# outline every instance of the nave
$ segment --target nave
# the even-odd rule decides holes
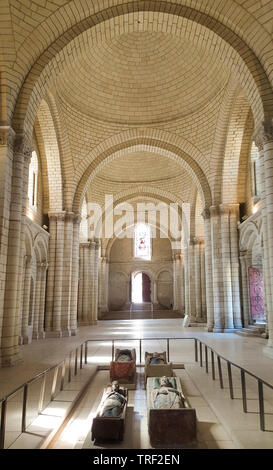
[[[20,448],[39,448],[44,440],[36,437],[42,432],[45,436],[53,425],[53,420],[57,421],[56,415],[60,416],[66,405],[66,401],[76,387],[93,374],[97,365],[106,364],[111,360],[111,340],[115,338],[125,338],[114,343],[118,346],[135,347],[138,352],[138,342],[135,338],[158,338],[154,341],[143,341],[142,352],[155,350],[160,351],[166,350],[166,341],[159,338],[190,338],[197,337],[216,350],[219,354],[272,384],[273,374],[269,366],[270,359],[264,358],[262,351],[265,339],[261,338],[244,338],[233,333],[223,336],[215,334],[213,338],[202,328],[183,328],[181,321],[176,319],[164,320],[150,320],[118,321],[114,322],[102,321],[94,328],[82,327],[78,338],[63,338],[61,351],[58,341],[52,338],[41,342],[34,342],[24,347],[24,371],[18,365],[11,369],[1,369],[0,374],[0,391],[1,396],[9,392],[36,374],[60,361],[71,350],[87,339],[99,339],[88,347],[88,364],[71,383],[66,385],[61,397],[57,395],[46,411],[42,411],[43,425],[41,430],[41,420],[27,432],[13,442],[9,436],[6,443],[13,449]],[[259,427],[259,408],[256,382],[247,379],[247,394],[248,414],[243,413],[239,372],[233,371],[234,400],[230,400],[227,369],[223,366],[223,376],[224,388],[220,389],[219,378],[216,372],[216,381],[212,380],[210,356],[208,363],[208,372],[195,361],[194,352],[194,342],[190,339],[186,341],[170,341],[170,357],[173,362],[184,362],[185,369],[178,369],[174,372],[180,377],[183,391],[191,406],[196,408],[198,439],[193,448],[204,449],[229,449],[272,448],[273,412],[273,391],[264,390],[266,431],[262,432]],[[109,442],[98,445],[91,441],[90,431],[93,417],[101,398],[103,389],[109,381],[109,371],[101,370],[96,373],[81,400],[63,428],[50,443],[48,448],[57,449],[150,449],[150,445],[147,424],[146,395],[143,378],[143,367],[137,367],[138,378],[136,390],[129,390],[129,399],[124,440],[118,444]],[[16,436],[16,425],[13,421],[12,436]],[[30,404],[34,405],[34,396]]]

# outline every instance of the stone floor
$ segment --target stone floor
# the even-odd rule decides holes
[[[142,358],[145,351],[166,351],[166,341],[161,338],[188,338],[188,341],[176,339],[170,342],[170,357],[173,362],[184,362],[185,369],[176,370],[176,374],[180,376],[184,392],[192,407],[196,408],[197,415],[198,439],[196,447],[200,449],[273,449],[273,392],[264,388],[266,432],[260,431],[259,424],[257,384],[253,379],[247,379],[248,414],[243,412],[242,405],[239,371],[233,368],[234,399],[230,400],[229,393],[227,371],[223,364],[224,389],[220,388],[217,372],[215,381],[212,380],[211,365],[209,361],[209,373],[194,360],[194,341],[189,338],[199,338],[217,351],[220,355],[241,366],[273,385],[273,360],[264,356],[262,350],[266,343],[265,339],[257,337],[241,337],[233,333],[219,334],[208,333],[197,327],[183,328],[181,320],[177,319],[145,320],[101,321],[94,327],[81,327],[77,336],[68,338],[39,340],[21,347],[22,362],[11,368],[0,369],[0,398],[38,373],[62,360],[71,351],[87,339],[97,340],[89,344],[88,353],[88,365],[85,374],[97,365],[110,362],[112,344],[105,341],[115,339],[115,346],[136,347],[139,360],[139,338],[157,338],[157,341],[145,340],[142,345]],[[102,390],[109,377],[107,371],[100,371],[95,376],[86,394],[64,430],[52,444],[52,448],[58,449],[99,448],[90,439],[90,423],[101,397]],[[114,444],[106,443],[105,448],[150,448],[147,426],[145,391],[143,384],[142,368],[138,368],[138,386],[136,391],[129,390],[129,399],[126,437],[122,443]],[[9,447],[18,448],[37,448],[37,436],[34,444],[30,432],[25,440],[17,440],[17,445],[12,444],[12,435],[9,436]],[[38,389],[32,391],[32,403],[38,402]],[[63,404],[71,399],[63,396],[61,400]],[[54,409],[62,409],[55,404]],[[64,392],[70,392],[68,387]]]

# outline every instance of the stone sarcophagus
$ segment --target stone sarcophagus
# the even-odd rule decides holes
[[[185,398],[182,392],[181,384],[179,378],[175,377],[167,377],[168,382],[161,385],[160,381],[163,377],[159,378],[157,377],[153,378],[149,377],[147,380],[146,394],[147,402],[147,407],[148,427],[151,445],[154,447],[185,447],[195,442],[197,433],[196,420],[196,413],[195,409],[189,407]]]
[[[136,349],[126,350],[116,349],[115,354],[114,361],[110,362],[110,381],[117,380],[123,384],[134,384],[136,380]]]
[[[91,431],[91,441],[107,441],[116,440],[121,441],[123,438],[125,427],[126,414],[128,395],[128,390],[125,388],[120,388],[118,392],[124,395],[125,401],[122,411],[120,415],[115,417],[113,416],[102,416],[103,405],[104,405],[106,396],[107,396],[109,387],[105,388],[98,408],[97,409],[96,414],[93,420]]]

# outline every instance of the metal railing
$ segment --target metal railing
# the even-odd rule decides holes
[[[257,387],[259,406],[260,429],[265,432],[265,419],[264,396],[264,386],[265,386],[272,390],[273,386],[267,382],[246,369],[220,355],[211,347],[199,339],[195,338],[195,361],[198,362],[198,342],[199,344],[199,355],[200,367],[203,367],[203,348],[205,352],[205,367],[206,373],[209,373],[208,351],[210,351],[211,357],[211,365],[212,379],[216,381],[215,370],[215,356],[217,357],[217,361],[219,381],[221,389],[224,389],[223,375],[222,370],[222,361],[226,361],[228,376],[228,382],[230,398],[234,400],[234,391],[232,371],[232,366],[240,371],[241,384],[242,400],[243,409],[244,413],[248,413],[247,404],[246,376],[248,376],[257,381]]]
[[[87,364],[88,360],[88,343],[93,343],[108,342],[112,347],[111,355],[114,360],[115,344],[118,342],[131,341],[129,342],[137,341],[139,352],[139,365],[143,365],[142,360],[143,342],[152,341],[166,341],[167,362],[171,362],[170,347],[170,341],[194,341],[194,358],[195,362],[200,362],[200,368],[205,362],[205,367],[206,373],[209,373],[209,363],[211,366],[212,380],[216,380],[216,362],[217,364],[220,389],[224,389],[224,385],[222,367],[222,361],[226,361],[227,367],[230,399],[234,399],[234,392],[232,370],[232,366],[240,370],[242,396],[243,412],[248,413],[247,404],[246,375],[248,375],[257,381],[260,423],[260,429],[265,432],[265,420],[264,391],[263,387],[266,386],[272,390],[273,386],[251,372],[225,358],[216,352],[213,348],[197,338],[190,337],[178,338],[164,338],[139,338],[93,339],[88,339],[74,350],[69,353],[62,361],[40,373],[1,399],[0,400],[1,410],[0,433],[0,448],[4,450],[8,401],[18,393],[23,390],[22,416],[21,419],[21,433],[25,433],[27,425],[26,420],[27,414],[28,394],[30,385],[41,379],[39,401],[36,413],[41,414],[48,404],[44,404],[44,399],[46,383],[46,379],[50,372],[54,370],[50,396],[50,402],[53,400],[57,393],[56,389],[59,370],[61,370],[60,391],[64,390],[65,378],[67,372],[67,382],[70,383],[72,378],[72,374],[77,375],[78,368],[83,369],[83,363]],[[203,362],[203,350],[205,355],[205,359]],[[210,353],[211,361],[209,361],[209,351]]]
[[[71,383],[72,375],[77,375],[78,371],[78,366],[81,370],[83,367],[83,362],[87,365],[87,342],[85,342],[73,350],[61,361],[57,364],[43,371],[8,394],[4,397],[0,399],[1,412],[0,425],[0,449],[4,449],[5,443],[6,425],[7,418],[8,402],[19,393],[23,391],[21,423],[19,435],[22,433],[26,432],[27,424],[27,410],[29,391],[31,385],[41,379],[39,399],[37,409],[37,415],[41,414],[42,412],[55,397],[58,392],[63,391],[65,383],[65,378],[67,373],[67,383]],[[50,399],[48,403],[44,403],[46,384],[46,380],[49,374],[54,371],[50,392]],[[57,390],[57,382],[59,374],[59,371],[61,371],[59,391]]]
[[[142,354],[142,341],[159,341],[161,340],[166,341],[167,362],[171,362],[170,353],[170,341],[185,340],[194,340],[194,352],[195,362],[200,361],[200,367],[203,367],[203,348],[205,355],[205,367],[206,373],[209,373],[209,361],[208,356],[210,351],[211,360],[210,363],[211,365],[212,379],[216,380],[216,362],[217,364],[219,381],[221,389],[224,389],[224,385],[221,360],[226,362],[227,366],[229,388],[230,394],[230,398],[234,400],[234,394],[232,370],[232,366],[240,370],[243,411],[246,413],[248,412],[247,407],[246,376],[247,375],[253,378],[257,381],[257,386],[259,406],[260,429],[265,432],[265,417],[264,396],[263,387],[265,386],[272,390],[273,386],[267,382],[246,369],[236,364],[220,355],[211,347],[199,339],[190,337],[185,338],[152,338],[130,339],[130,341],[137,341],[139,344],[139,362],[141,366]],[[120,338],[109,340],[100,340],[105,342],[107,341],[112,342],[112,361],[114,358],[115,342],[128,341],[128,339]],[[98,341],[98,340],[87,340],[87,342]],[[198,351],[198,342],[199,344],[199,354]],[[86,346],[86,352],[88,347]]]

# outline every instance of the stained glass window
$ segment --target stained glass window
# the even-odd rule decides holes
[[[150,233],[150,228],[148,225],[144,224],[138,224],[135,229],[135,257],[145,259],[151,259]]]

